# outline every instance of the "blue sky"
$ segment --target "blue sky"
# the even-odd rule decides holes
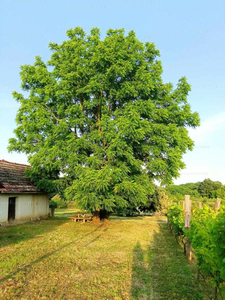
[[[138,38],[143,42],[149,41],[155,43],[161,54],[161,59],[164,71],[163,76],[164,82],[171,82],[175,85],[180,77],[185,76],[193,87],[188,99],[193,111],[199,111],[202,126],[195,130],[190,130],[190,135],[194,140],[196,145],[193,151],[184,155],[186,169],[182,171],[179,179],[175,183],[197,182],[209,178],[220,181],[225,185],[225,137],[225,94],[224,90],[225,68],[225,58],[224,54],[225,44],[225,2],[221,0],[217,1],[202,0],[194,1],[143,0],[77,1],[66,0],[58,2],[51,0],[2,0],[0,12],[0,36],[1,40],[0,59],[1,66],[0,71],[0,159],[21,163],[28,163],[25,154],[13,153],[9,154],[7,150],[8,139],[13,136],[13,130],[16,126],[15,119],[18,106],[11,94],[14,90],[20,92],[20,66],[26,64],[33,64],[35,55],[41,55],[46,62],[51,56],[48,46],[49,42],[55,42],[60,43],[66,39],[66,30],[78,26],[83,27],[87,33],[94,27],[100,28],[103,39],[107,29],[111,28],[115,29],[124,28],[126,32],[134,30]]]

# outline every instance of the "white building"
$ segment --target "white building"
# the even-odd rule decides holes
[[[47,194],[42,192],[38,191],[32,182],[25,175],[25,169],[30,166],[0,160],[0,223],[4,223],[21,222],[28,220],[35,219],[39,217],[47,217],[49,212],[49,198]]]

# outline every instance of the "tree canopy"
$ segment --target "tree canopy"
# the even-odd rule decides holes
[[[219,197],[220,198],[225,199],[225,186],[223,186],[221,182],[217,181],[213,181],[210,179],[205,179],[204,181],[200,182],[193,183],[189,183],[177,185],[170,185],[166,187],[166,191],[170,194],[169,195],[178,199],[183,199],[185,194],[186,195],[190,195],[194,198],[208,198],[210,199]]]
[[[158,59],[159,53],[154,44],[149,42],[143,43],[136,38],[134,30],[125,35],[124,29],[116,30],[109,29],[104,39],[100,38],[100,30],[94,27],[88,36],[82,28],[77,27],[67,31],[68,39],[60,44],[50,42],[49,46],[52,52],[51,59],[46,63],[37,55],[34,65],[25,65],[21,67],[21,85],[27,96],[14,92],[13,96],[20,104],[16,119],[17,127],[14,132],[16,137],[9,140],[9,151],[16,151],[26,153],[32,169],[28,171],[33,181],[44,190],[51,191],[55,188],[65,192],[64,196],[75,199],[82,207],[93,211],[97,209],[112,211],[117,207],[125,207],[130,204],[139,205],[146,202],[149,195],[153,193],[153,181],[157,180],[163,184],[171,183],[173,179],[179,177],[179,171],[185,167],[181,156],[188,150],[192,150],[194,143],[188,135],[188,127],[200,126],[198,113],[192,112],[186,97],[191,89],[185,77],[181,77],[175,89],[171,83],[162,83],[162,65]]]
[[[206,179],[202,182],[201,182],[198,188],[198,191],[202,197],[212,198],[216,198],[217,196],[217,191],[221,189],[222,187],[222,183],[218,181],[213,182],[211,179]]]
[[[177,185],[170,185],[166,187],[166,191],[170,193],[172,195],[177,195],[181,197],[183,199],[184,197],[182,196],[187,195],[189,195],[197,197],[201,197],[201,196],[198,191],[199,186],[201,183],[202,182],[198,182],[194,183],[189,183]]]

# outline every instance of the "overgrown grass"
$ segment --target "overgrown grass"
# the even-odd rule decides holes
[[[50,219],[12,227],[0,228],[0,299],[10,300],[15,299],[55,299],[59,300],[69,299],[73,300],[80,299],[150,299],[154,300],[163,299],[212,299],[213,291],[206,283],[195,281],[197,277],[195,263],[188,263],[181,249],[176,243],[174,238],[168,231],[164,217],[113,218],[108,222],[98,225],[94,225],[90,223],[74,223],[64,217],[66,213],[70,214],[72,212],[63,210],[61,216]],[[59,210],[56,215],[61,215]]]

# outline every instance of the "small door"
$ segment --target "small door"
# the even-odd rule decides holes
[[[15,219],[15,214],[16,198],[14,197],[9,197],[8,213],[8,221],[14,221]]]

